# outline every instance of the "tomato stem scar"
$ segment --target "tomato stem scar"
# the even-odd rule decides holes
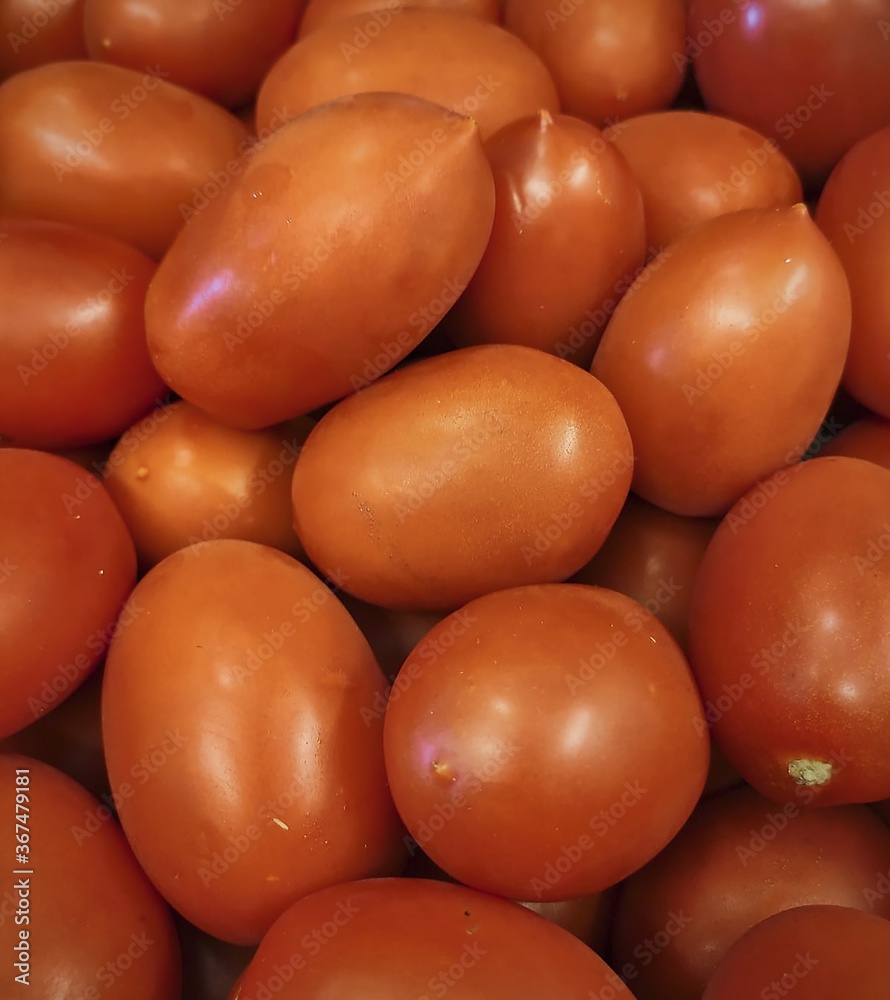
[[[799,759],[789,762],[787,769],[789,776],[798,784],[806,786],[817,786],[825,784],[830,780],[833,772],[832,764],[821,760],[803,759]]]

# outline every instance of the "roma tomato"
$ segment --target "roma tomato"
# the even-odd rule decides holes
[[[540,55],[556,82],[563,110],[600,126],[621,119],[668,107],[681,88],[686,72],[682,57],[686,0],[578,0],[557,4],[549,0],[504,0],[504,24],[526,42]]]
[[[600,548],[626,497],[634,459],[624,420],[613,398],[595,378],[568,362],[519,345],[483,345],[421,361],[391,375],[337,405],[323,417],[307,440],[294,472],[293,491],[295,527],[309,557],[325,573],[342,575],[344,590],[372,603],[404,610],[452,610],[468,600],[512,585],[561,581],[576,571]]]
[[[46,63],[87,58],[83,34],[83,18],[84,0],[6,0],[0,7],[0,36],[8,43],[0,47],[0,80],[17,73]]]
[[[487,892],[522,900],[564,900],[606,889],[640,868],[669,842],[689,816],[702,790],[708,766],[709,743],[699,697],[685,659],[667,631],[630,598],[598,587],[554,585],[504,590],[473,601],[435,627],[423,641],[439,655],[429,663],[412,654],[401,669],[387,707],[384,736],[387,772],[394,800],[408,830],[433,861],[462,882]],[[498,845],[496,850],[480,851],[481,844]]]
[[[227,107],[240,108],[253,98],[267,70],[295,39],[300,15],[301,0],[263,0],[259,3],[210,0],[84,0],[84,32],[90,58],[138,70],[155,63],[162,66],[170,82],[199,93]]]
[[[801,459],[827,411],[841,377],[850,332],[850,294],[842,265],[801,204],[791,208],[737,212],[708,221],[682,237],[642,273],[620,303],[600,343],[590,371],[614,393],[626,420],[637,452],[633,489],[647,500],[677,514],[708,516],[721,514],[762,477]]]
[[[466,887],[420,879],[377,879],[337,886],[311,895],[290,908],[271,929],[232,996],[232,1000],[251,1000],[273,990],[280,1000],[322,1000],[329,997],[360,997],[364,1000],[426,1000],[447,995],[453,1000],[552,1000],[589,1000],[590,996],[634,1000],[630,991],[595,953],[564,930],[510,902],[489,897]]]
[[[145,311],[149,343],[157,369],[180,395],[227,424],[249,429],[261,428],[313,410],[360,388],[397,363],[428,334],[467,284],[484,251],[494,214],[493,180],[475,125],[427,102],[403,95],[377,94],[344,99],[311,112],[277,133],[219,199],[192,220],[164,259],[149,290]]]
[[[817,4],[796,0],[690,0],[686,52],[693,62],[696,79],[707,108],[743,123],[776,140],[807,181],[822,180],[854,142],[890,122],[890,59],[887,54],[890,31],[890,0],[822,0]]]
[[[146,412],[167,391],[149,359],[143,316],[145,293],[156,266],[146,255],[116,239],[60,224],[6,218],[0,221],[0,291],[5,305],[0,320],[0,432],[22,445],[43,448],[70,448],[110,440]]]
[[[677,110],[644,115],[614,124],[606,133],[628,163],[641,189],[645,210],[648,241],[651,247],[664,248],[700,222],[743,209],[790,206],[802,200],[801,183],[792,165],[779,150],[776,142],[732,120],[691,110]]]
[[[791,802],[783,808],[745,787],[708,798],[699,806],[683,830],[657,858],[625,882],[619,897],[613,933],[612,963],[641,1000],[698,1000],[720,960],[748,929],[776,913],[809,904],[830,904],[868,911],[890,919],[890,894],[880,894],[877,883],[890,869],[890,831],[864,806],[841,806],[830,809],[807,809]]]
[[[103,726],[109,777],[125,832],[149,877],[180,914],[213,936],[237,944],[255,944],[291,903],[317,888],[354,878],[395,872],[403,860],[402,832],[385,783],[381,720],[368,715],[385,682],[366,641],[336,598],[308,569],[280,552],[250,542],[219,540],[181,550],[145,575],[128,602],[129,624],[118,633],[108,654],[103,694]]]
[[[787,910],[766,919],[742,936],[723,958],[709,982],[702,1000],[747,1000],[758,995],[765,1000],[779,1000],[793,992],[801,1000],[831,1000],[849,994],[860,1000],[883,1000],[887,991],[887,954],[890,947],[890,921],[843,906],[811,905]]]
[[[890,255],[890,131],[888,127],[860,141],[845,156],[831,174],[820,196],[816,217],[817,223],[832,243],[845,268],[852,294],[852,327],[850,348],[844,373],[844,386],[851,395],[872,410],[890,418],[890,283],[887,278]],[[888,0],[888,41],[884,44],[890,48],[890,4]]]
[[[890,523],[890,470],[856,459],[826,456],[777,473],[746,494],[729,512],[711,542],[699,569],[690,616],[691,661],[719,744],[746,780],[762,793],[781,802],[806,800],[821,805],[873,801],[890,796],[890,753],[885,725],[890,713],[890,665],[886,655],[890,625]]]
[[[559,107],[556,89],[544,64],[522,41],[494,23],[443,9],[408,7],[398,12],[378,11],[376,17],[365,13],[334,21],[313,31],[285,53],[268,74],[257,97],[257,121],[260,126],[270,125],[276,117],[290,117],[342,96],[373,92],[395,92],[413,95],[450,109],[446,122],[472,116],[484,139],[512,121],[545,109],[555,114]],[[402,152],[410,169],[412,156],[428,157],[444,140],[428,132],[425,145],[408,145]]]
[[[0,945],[6,958],[2,975],[4,996],[99,998],[103,1000],[181,1000],[181,961],[172,915],[135,860],[118,825],[107,808],[67,776],[45,764],[25,756],[2,754],[0,758],[0,804],[5,820],[0,826],[0,850],[8,862],[0,879]]]
[[[820,456],[842,456],[861,459],[872,462],[890,470],[890,420],[876,415],[866,415],[845,428],[821,449]]]
[[[223,425],[182,400],[153,413],[156,424],[151,434],[141,435],[138,427],[124,435],[109,456],[104,484],[129,527],[142,566],[150,567],[175,551],[195,543],[231,537],[259,543],[296,555],[302,551],[293,529],[290,484],[293,466],[305,439],[314,424],[306,417],[263,431],[241,431]]]
[[[237,158],[250,148],[246,126],[211,101],[166,82],[162,64],[141,72],[93,62],[52,63],[17,75],[0,86],[0,213],[68,223],[122,239],[156,259],[161,257],[192,211],[192,202],[216,175],[226,183],[243,168]]]
[[[389,24],[391,17],[399,14],[406,8],[412,7],[425,8],[441,8],[451,11],[470,14],[495,23],[500,19],[500,0],[309,0],[300,23],[300,38],[328,24],[360,14],[370,15],[364,30],[369,39]]]
[[[453,339],[460,345],[494,342],[524,344],[588,366],[605,323],[645,259],[645,228],[642,199],[628,166],[594,126],[572,117],[541,112],[535,116],[519,119],[496,133],[485,145],[495,178],[496,207],[492,234],[478,270],[454,309]]]
[[[98,479],[70,461],[41,452],[0,448],[0,665],[0,738],[26,727],[73,692],[97,666],[117,625],[118,613],[135,581],[136,562],[133,544],[122,519]]]

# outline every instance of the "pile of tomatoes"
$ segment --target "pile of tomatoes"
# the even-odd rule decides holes
[[[822,1000],[890,997],[890,215],[890,0],[52,0],[10,0],[0,6],[0,889],[0,997],[45,1000]]]

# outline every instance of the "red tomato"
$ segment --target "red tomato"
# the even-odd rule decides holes
[[[0,738],[25,727],[73,692],[98,664],[118,626],[115,619],[135,580],[136,564],[133,545],[123,521],[99,481],[71,462],[45,453],[16,449],[0,449],[0,665]]]
[[[359,14],[371,15],[365,30],[369,35],[387,25],[391,14],[398,14],[409,7],[428,8],[443,8],[450,11],[470,14],[497,23],[500,16],[500,0],[309,0],[300,25],[300,38],[328,24]]]
[[[149,571],[128,601],[129,623],[115,638],[108,655],[103,692],[103,726],[109,777],[123,827],[150,879],[183,916],[213,936],[238,944],[255,944],[291,903],[317,888],[354,878],[396,872],[403,859],[402,831],[385,784],[381,719],[369,715],[385,681],[363,636],[333,594],[308,569],[280,552],[248,542],[219,540],[180,550]]]
[[[859,1000],[883,1000],[887,995],[887,954],[890,947],[890,921],[843,906],[811,905],[782,912],[762,921],[740,938],[724,957],[709,982],[702,1000],[750,1000],[755,996],[767,1000],[779,1000],[793,993],[800,1000],[832,1000],[849,994]]]
[[[686,72],[682,57],[686,0],[562,0],[504,0],[504,24],[526,42],[540,55],[556,82],[563,110],[600,126],[612,121],[668,107],[679,92]]]
[[[647,267],[618,306],[595,355],[590,371],[613,392],[626,419],[636,452],[633,489],[649,501],[678,514],[705,516],[722,514],[759,479],[801,458],[829,408],[841,375],[849,339],[850,294],[840,262],[802,205],[776,210],[749,210],[715,218],[687,233]]]
[[[0,320],[0,431],[22,445],[45,448],[75,447],[112,439],[147,411],[167,391],[149,358],[143,318],[144,296],[156,266],[147,256],[118,240],[60,224],[9,219],[0,221],[0,287],[5,305]]]
[[[86,1000],[180,1000],[181,959],[171,914],[137,864],[112,814],[74,781],[48,765],[24,756],[1,754],[0,759],[0,809],[5,820],[0,825],[0,853],[6,861],[0,876],[0,947],[3,953],[3,995]]]
[[[748,208],[771,208],[794,205],[802,199],[801,183],[794,169],[773,140],[731,120],[690,110],[677,110],[634,117],[609,128],[606,134],[626,159],[640,187],[644,202],[649,246],[662,249],[701,221]]]
[[[890,37],[890,0],[740,0],[691,0],[685,50],[693,62],[696,78],[707,107],[747,125],[776,140],[805,178],[814,182],[823,179],[851,145],[864,136],[890,122],[890,61],[887,44]]]
[[[807,904],[830,904],[854,908],[890,918],[890,893],[880,893],[880,880],[890,873],[890,831],[864,806],[841,806],[829,809],[803,809],[793,803],[780,807],[745,787],[705,799],[679,835],[653,862],[626,881],[619,898],[614,927],[612,963],[641,1000],[698,1000],[718,963],[744,932],[773,914]],[[745,1000],[760,996],[747,993]]]
[[[876,415],[866,415],[848,426],[822,448],[820,456],[835,455],[861,459],[875,463],[890,470],[890,420]]]
[[[827,456],[775,474],[748,493],[730,510],[714,537],[699,569],[690,617],[691,660],[717,741],[746,780],[774,800],[826,804],[873,801],[890,796],[890,756],[885,725],[890,715],[890,666],[886,653],[890,631],[890,524],[890,471],[857,459]]]
[[[0,80],[19,72],[47,63],[87,57],[82,27],[84,0],[6,0],[0,7],[0,36],[7,42],[0,47]]]
[[[602,890],[637,870],[667,844],[689,816],[703,788],[708,762],[707,728],[687,663],[667,631],[630,598],[599,588],[553,585],[505,590],[473,601],[432,629],[424,643],[439,654],[427,662],[412,654],[403,666],[387,706],[384,736],[387,772],[395,803],[410,833],[431,858],[454,877],[481,890],[522,900],[562,900]],[[497,845],[484,852],[479,844]]]
[[[267,992],[283,1000],[324,1000],[335,996],[376,1000],[430,1000],[447,995],[450,1000],[554,1000],[588,1000],[592,997],[614,1000],[635,1000],[629,989],[596,954],[564,930],[508,901],[495,899],[464,887],[420,879],[382,879],[341,885],[313,894],[291,907],[271,929],[232,996],[232,1000],[253,1000]]]
[[[160,64],[168,75],[170,82],[202,94],[228,107],[240,108],[253,98],[267,70],[295,39],[302,0],[262,0],[258,2],[232,0],[85,0],[83,27],[90,58],[142,71],[146,65]]]
[[[496,204],[493,231],[481,263],[453,312],[454,340],[460,345],[495,342],[522,344],[552,353],[587,367],[606,322],[645,259],[645,228],[641,196],[628,166],[594,126],[575,118],[544,112],[518,120],[497,132],[485,145],[495,178]]]
[[[192,213],[194,201],[231,184],[244,168],[238,158],[250,148],[247,130],[236,118],[208,100],[167,82],[162,64],[138,71],[92,62],[53,63],[17,75],[0,86],[0,213],[69,223],[122,239],[157,260]]]
[[[816,221],[832,243],[845,268],[852,294],[853,320],[850,347],[844,374],[844,386],[856,399],[884,417],[890,417],[890,283],[887,279],[887,262],[890,257],[890,130],[890,126],[857,143],[844,157],[829,177],[818,203]],[[888,41],[884,45],[890,49],[890,23],[888,19]]]

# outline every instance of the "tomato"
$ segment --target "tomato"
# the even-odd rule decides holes
[[[272,125],[276,117],[288,119],[334,98],[370,92],[398,92],[423,98],[450,110],[445,122],[455,123],[462,116],[474,118],[484,139],[508,123],[543,109],[555,113],[559,107],[555,86],[544,64],[522,41],[492,22],[447,10],[408,7],[399,11],[385,10],[359,14],[324,25],[303,38],[282,56],[266,77],[257,99],[257,121],[261,126]],[[400,151],[407,159],[418,152],[426,158],[443,141],[428,131],[425,144],[407,143]]]
[[[890,60],[886,54],[890,32],[890,0],[756,0],[691,0],[685,51],[693,63],[696,79],[708,109],[733,118],[776,140],[805,178],[815,183],[824,178],[850,146],[865,135],[890,122]]]
[[[308,417],[264,431],[239,431],[221,424],[186,402],[176,402],[153,414],[156,424],[150,434],[142,434],[138,426],[123,436],[108,459],[105,485],[131,531],[141,563],[147,568],[189,544],[221,538],[239,538],[298,554],[300,547],[292,526],[290,480],[294,462],[313,423]]]
[[[637,453],[633,489],[645,499],[674,513],[699,516],[722,514],[759,479],[801,458],[827,411],[841,376],[850,330],[850,294],[840,261],[800,204],[791,208],[739,212],[713,219],[689,232],[648,265],[619,305],[596,352],[591,370],[615,395],[627,423]]]
[[[327,575],[336,573],[349,593],[376,604],[404,610],[451,610],[474,598],[512,585],[561,581],[578,570],[601,546],[625,499],[633,465],[632,446],[616,402],[599,382],[574,365],[536,350],[513,345],[483,345],[419,361],[338,404],[321,419],[306,443],[294,470],[293,497],[296,530],[310,559]]]
[[[84,0],[84,27],[86,43],[91,58],[142,71],[146,65],[161,64],[171,82],[202,94],[228,107],[239,108],[252,100],[268,68],[295,39],[302,0],[264,0],[260,3],[214,0]]]
[[[831,174],[819,199],[816,218],[821,229],[831,241],[845,268],[852,292],[853,318],[850,348],[844,373],[844,386],[856,399],[884,417],[890,417],[890,286],[887,281],[887,261],[890,251],[890,126],[859,142],[848,152]],[[890,40],[889,19],[887,31]]]
[[[761,922],[740,938],[723,959],[709,982],[702,1000],[746,1000],[757,995],[764,1000],[779,1000],[793,992],[802,1000],[832,1000],[843,995],[853,995],[859,1000],[881,1000],[886,996],[887,976],[886,958],[890,942],[890,921],[843,906],[810,905],[779,913]]]
[[[504,24],[526,42],[540,55],[556,81],[563,110],[600,126],[624,118],[668,107],[679,92],[686,72],[682,56],[685,21],[685,0],[561,0],[504,0]]]
[[[144,296],[156,265],[142,253],[117,240],[60,224],[9,219],[0,221],[0,283],[5,306],[0,321],[0,431],[22,445],[51,448],[81,446],[113,438],[146,412],[166,390],[149,359],[143,320]]]
[[[684,829],[659,856],[625,883],[618,901],[613,934],[612,963],[641,1000],[698,1000],[716,966],[742,934],[772,914],[809,904],[832,904],[875,913],[890,919],[890,894],[881,895],[877,887],[890,868],[890,831],[864,806],[841,806],[829,809],[805,809],[794,803],[779,807],[745,787],[718,794],[701,803]]]
[[[159,372],[181,396],[225,423],[248,429],[264,427],[313,410],[362,387],[405,357],[437,323],[469,280],[484,251],[495,210],[491,173],[475,125],[426,102],[402,95],[386,94],[347,98],[311,112],[280,132],[254,157],[225,193],[191,221],[162,262],[147,295],[146,318],[150,350]]]
[[[370,35],[389,23],[388,14],[398,14],[408,7],[431,8],[443,8],[450,11],[470,14],[497,23],[500,16],[500,0],[309,0],[300,24],[300,36],[302,37],[319,28],[358,14],[371,14],[371,21],[377,23],[377,30],[370,23],[364,30]]]
[[[876,415],[867,415],[847,426],[821,450],[820,455],[825,456],[831,455],[862,459],[890,469],[890,420]]]
[[[562,900],[606,889],[642,866],[669,842],[690,814],[703,788],[708,764],[708,738],[699,698],[685,659],[667,631],[630,598],[600,588],[552,585],[505,590],[474,600],[432,629],[424,643],[437,657],[410,656],[402,668],[387,705],[384,738],[387,772],[394,800],[411,835],[436,863],[462,882],[485,891],[522,900]]]
[[[641,195],[628,167],[595,127],[573,117],[544,112],[518,120],[497,132],[485,145],[495,178],[496,206],[492,236],[478,270],[454,309],[455,341],[460,345],[491,342],[516,343],[544,350],[588,367],[605,323],[645,258],[645,230]]]
[[[687,646],[689,609],[694,582],[703,556],[717,525],[713,520],[683,517],[658,508],[630,494],[604,544],[595,557],[573,577],[573,582],[601,586],[630,596],[661,621],[685,651]]]
[[[219,941],[180,919],[176,922],[182,948],[183,968],[183,997],[187,1000],[224,1000],[255,954],[256,948],[238,946]]]
[[[0,6],[0,34],[7,43],[0,48],[0,79],[45,63],[84,58],[86,54],[82,28],[84,0],[8,0]]]
[[[606,134],[627,161],[641,189],[644,202],[648,242],[653,248],[664,248],[700,222],[742,209],[790,206],[802,200],[801,183],[792,165],[779,150],[776,142],[732,120],[691,110],[675,110],[635,117],[612,126]]]
[[[308,569],[280,552],[250,542],[218,540],[179,551],[148,572],[130,596],[128,621],[109,650],[103,693],[103,729],[110,782],[123,826],[141,864],[160,891],[183,916],[209,934],[234,944],[255,944],[290,903],[315,889],[352,878],[393,873],[403,860],[402,832],[385,783],[381,720],[366,715],[384,687],[384,678],[357,627],[333,595]]]
[[[525,1000],[588,1000],[593,997],[633,1000],[632,994],[609,967],[592,951],[567,932],[516,905],[460,886],[420,879],[380,879],[341,885],[313,894],[291,907],[269,931],[231,1000],[253,1000],[268,991],[283,1000],[321,1000],[328,997],[360,997],[364,1000],[429,1000],[447,995],[452,1000],[514,1000],[520,996]]]
[[[4,820],[0,828],[0,851],[7,862],[0,877],[0,947],[4,953],[3,986],[4,996],[23,995],[110,1000],[179,1000],[181,971],[179,950],[171,915],[134,859],[112,814],[76,783],[52,767],[24,756],[3,753],[0,757],[0,806]]]
[[[93,62],[52,63],[17,75],[0,86],[0,213],[63,222],[101,232],[132,244],[154,259],[161,256],[191,213],[193,201],[214,186],[217,192],[244,169],[238,157],[249,149],[247,129],[235,118],[208,100],[166,82],[163,65],[151,66],[141,72]]]
[[[98,664],[116,627],[118,613],[135,580],[136,565],[134,547],[122,520],[100,482],[72,462],[44,453],[20,449],[0,449],[0,665],[0,738],[24,728],[73,692]]]
[[[890,713],[890,667],[886,654],[890,632],[890,565],[885,557],[890,544],[890,471],[857,459],[825,456],[779,472],[750,491],[729,511],[707,550],[697,578],[690,618],[691,660],[717,740],[748,783],[776,801],[808,800],[821,805],[871,801],[890,796],[890,760],[885,723]]]

